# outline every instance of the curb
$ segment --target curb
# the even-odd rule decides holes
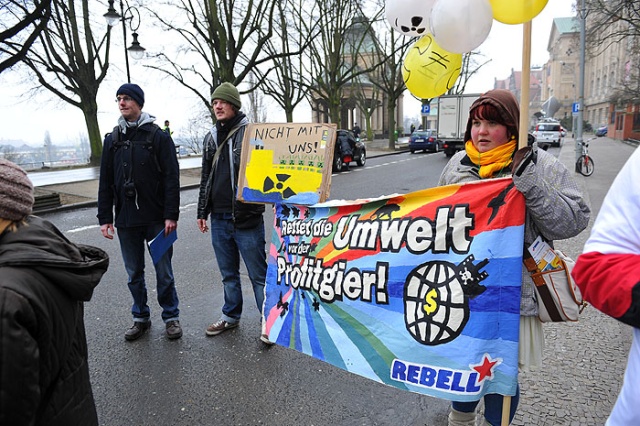
[[[36,215],[41,214],[48,213],[52,213],[70,210],[76,209],[87,208],[92,208],[97,207],[97,200],[92,200],[83,202],[67,204],[56,207],[50,208],[45,209],[33,210],[32,214]],[[197,184],[192,184],[181,186],[180,188],[181,192],[183,190],[194,189],[199,187],[199,183]]]

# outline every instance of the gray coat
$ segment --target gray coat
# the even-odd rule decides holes
[[[574,237],[587,227],[590,216],[590,210],[577,183],[563,164],[552,155],[543,150],[534,149],[535,154],[534,161],[530,162],[520,176],[513,176],[515,187],[524,195],[526,206],[525,231],[524,238],[526,247],[540,235],[551,241]],[[456,184],[480,180],[477,166],[472,163],[464,150],[454,155],[445,167],[440,177],[439,185]],[[527,270],[523,265],[523,277],[521,299],[521,316],[534,316],[538,315],[533,283]],[[506,177],[511,175],[511,171],[505,168],[497,177]]]

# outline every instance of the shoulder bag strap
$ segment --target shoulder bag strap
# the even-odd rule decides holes
[[[217,148],[217,149],[212,160],[212,164],[211,173],[213,173],[217,163],[217,161],[222,151],[223,146],[227,143],[234,134],[239,130],[241,126],[238,126],[230,131],[226,138],[223,141]]]

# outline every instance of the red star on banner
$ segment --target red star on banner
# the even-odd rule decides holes
[[[481,364],[473,366],[474,365],[470,365],[471,368],[479,373],[478,383],[482,381],[487,377],[493,377],[493,370],[497,364],[501,363],[502,360],[498,358],[492,361],[488,354],[484,354],[484,356]]]

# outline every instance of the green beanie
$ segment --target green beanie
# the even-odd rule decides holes
[[[214,91],[211,96],[211,101],[218,99],[226,101],[237,107],[239,110],[241,107],[241,101],[239,93],[236,87],[232,84],[228,82],[222,82]]]

